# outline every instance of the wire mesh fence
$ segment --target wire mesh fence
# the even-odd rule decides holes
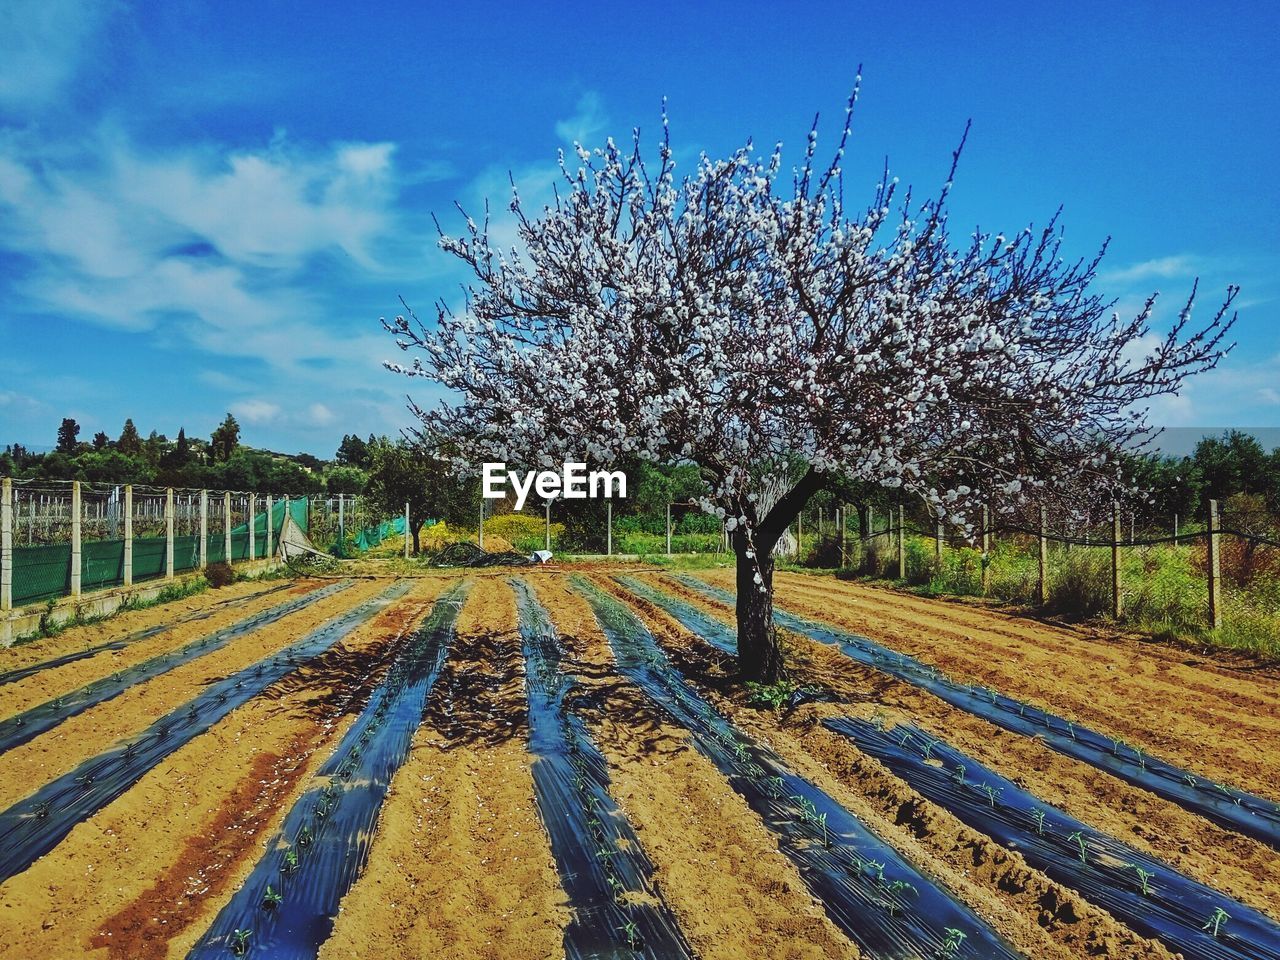
[[[227,560],[238,562],[268,556],[268,541],[278,543],[286,512],[306,531],[307,505],[304,498],[270,498],[250,494],[75,482],[3,480],[7,498],[3,504],[3,556],[0,560],[0,607],[18,607],[107,588],[147,583]]]

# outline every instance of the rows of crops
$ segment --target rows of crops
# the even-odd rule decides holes
[[[989,661],[984,645],[1005,646],[1013,664],[1033,627],[935,603],[802,576],[778,588],[793,685],[745,692],[732,682],[732,602],[723,573],[696,577],[585,568],[570,576],[548,571],[296,582],[283,589],[237,585],[229,599],[188,598],[183,608],[140,611],[9,653],[0,676],[0,941],[25,955],[130,957],[545,956],[1153,957],[1280,958],[1280,811],[1275,802],[1276,759],[1254,743],[1278,723],[1272,681],[1264,675],[1225,679],[1215,664],[1166,666],[1157,652],[1116,648],[1135,668],[1111,681],[1117,697],[1058,703],[1014,669],[988,676],[926,651],[940,638],[960,638]],[[1161,700],[1202,698],[1216,686],[1224,706],[1202,731],[1213,752],[1141,725]],[[852,628],[863,603],[885,603],[885,632],[873,639]],[[1097,642],[1062,630],[1036,640],[1047,650]]]

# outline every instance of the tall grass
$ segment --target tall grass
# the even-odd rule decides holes
[[[1203,546],[1164,545],[1121,549],[1122,625],[1165,639],[1176,639],[1235,649],[1267,658],[1280,658],[1280,577],[1258,573],[1270,569],[1254,564],[1253,576],[1223,576],[1223,625],[1215,631],[1208,628],[1208,590]],[[1112,606],[1111,548],[1054,545],[1048,553],[1046,613],[1074,620],[1109,619]],[[924,595],[982,596],[983,557],[978,549],[945,547],[939,560],[932,538],[909,537],[905,546],[906,578],[898,582]],[[1038,546],[1033,539],[1015,539],[996,543],[987,560],[988,585],[985,596],[1021,606],[1038,606]],[[839,576],[867,576],[898,581],[897,552],[881,549],[852,558],[853,570],[840,572]]]

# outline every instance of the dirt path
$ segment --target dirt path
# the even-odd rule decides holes
[[[196,696],[210,678],[227,676],[289,645],[330,618],[353,607],[386,586],[367,580],[319,601],[268,626],[234,639],[227,646],[196,658],[156,678],[134,685],[114,698],[69,719],[30,741],[0,755],[0,810],[33,792],[32,784],[41,784],[69,771],[121,739],[141,731],[162,716]]]
[[[47,668],[13,683],[0,686],[0,718],[5,718],[165,652],[177,649],[190,642],[229,626],[260,611],[289,601],[310,592],[321,584],[304,581],[269,596],[254,597],[249,593],[237,603],[227,603],[212,590],[179,603],[123,615],[140,621],[128,629],[104,630],[108,623],[74,629],[68,632],[80,635],[68,646],[60,643],[62,636],[51,641],[66,648],[31,658],[31,662],[39,663],[65,653],[72,653],[126,636],[135,631],[159,626],[193,612],[208,613],[210,617],[177,624],[154,636],[132,642],[120,649],[103,651],[85,659]],[[12,669],[29,664],[16,662],[10,667],[6,659],[2,669]]]
[[[158,958],[183,956],[260,855],[263,844],[333,742],[349,724],[408,627],[423,612],[436,586],[423,584],[316,660],[269,688],[170,756],[118,799],[78,826],[50,853],[0,887],[0,941],[16,955],[38,957]],[[351,594],[345,602],[354,607],[359,598]]]
[[[881,768],[844,739],[818,725],[825,717],[853,715],[869,718],[877,709],[887,713],[889,722],[912,721],[1071,815],[1161,859],[1190,876],[1280,919],[1280,859],[1271,848],[1218,826],[1181,807],[1055,751],[1030,738],[1019,736],[956,708],[907,683],[893,679],[857,663],[831,648],[795,634],[787,634],[788,649],[800,662],[796,675],[836,691],[850,703],[806,705],[785,720],[786,726],[800,732],[813,755],[857,769]],[[733,623],[731,610],[663,577],[653,581],[709,612],[725,623]],[[825,619],[834,621],[834,605],[827,604]],[[653,615],[675,626],[663,613]],[[820,611],[815,608],[806,612],[818,618]]]
[[[696,751],[683,730],[667,721],[639,690],[615,672],[611,651],[584,599],[567,589],[564,577],[536,574],[529,577],[580,674],[583,688],[576,701],[610,767],[612,795],[629,817],[656,868],[655,880],[698,956],[706,960],[735,960],[742,957],[775,957],[796,960],[859,956],[858,950],[831,921],[809,892],[793,863],[778,850],[777,840],[713,765]]]
[[[525,743],[527,727],[521,651],[512,591],[499,577],[479,577],[460,615],[457,637],[428,703],[427,719],[416,737],[411,755],[394,779],[380,821],[368,868],[344,900],[332,937],[322,946],[321,958],[494,958],[530,960],[563,956],[562,940],[567,914],[545,833],[538,818]]]

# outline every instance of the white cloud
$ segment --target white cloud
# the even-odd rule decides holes
[[[235,402],[231,407],[231,411],[239,421],[254,425],[272,424],[280,419],[283,412],[281,407],[276,403],[262,399],[249,399]]]
[[[111,3],[85,3],[80,0],[6,0],[0,7],[0,108],[22,113],[33,113],[52,102],[79,71],[85,47],[105,17],[112,12],[115,5]]]
[[[577,142],[589,147],[594,139],[604,130],[607,120],[600,95],[594,91],[587,91],[579,98],[574,115],[556,122],[555,132],[563,142]]]
[[[1102,270],[1098,278],[1103,284],[1123,286],[1153,280],[1193,277],[1200,268],[1199,260],[1189,255],[1175,255],[1151,259],[1122,268]]]

